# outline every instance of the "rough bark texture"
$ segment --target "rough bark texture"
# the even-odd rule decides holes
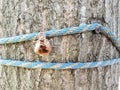
[[[43,24],[45,30],[55,29],[59,29],[70,26],[77,26],[81,23],[81,18],[84,17],[87,19],[86,22],[89,23],[96,21],[100,23],[109,27],[113,31],[114,31],[118,38],[120,35],[120,1],[118,0],[0,0],[0,37],[16,36],[16,35],[29,33],[39,31],[41,31]],[[51,70],[29,69],[14,67],[0,66],[0,90],[118,90],[118,82],[120,74],[120,68],[119,64],[114,64],[116,65],[109,66],[102,68],[86,69],[68,70],[70,69],[64,70]],[[53,47],[51,52],[49,56],[45,59],[40,57],[34,53],[33,48],[34,50],[34,43],[31,41],[12,44],[1,45],[0,54],[1,58],[8,59],[26,60],[31,61],[35,61],[40,60],[38,61],[57,62],[64,62],[71,61],[76,62],[91,61],[116,58],[120,56],[116,49],[109,40],[108,38],[101,34],[95,34],[92,32],[88,32],[86,33],[59,37],[51,38],[49,39]],[[86,8],[85,16],[81,11],[81,9],[84,5]],[[45,21],[47,22],[43,22],[43,18]],[[44,14],[45,11],[45,16]]]

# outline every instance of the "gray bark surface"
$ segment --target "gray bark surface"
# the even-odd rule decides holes
[[[85,17],[87,23],[98,22],[110,28],[115,33],[117,37],[120,37],[120,0],[0,0],[0,38],[4,37],[8,37],[35,32],[43,30],[43,24],[45,31],[52,29],[59,29],[67,27],[71,27],[78,26],[82,22],[81,18]],[[85,69],[80,69],[72,70],[68,69],[64,70],[40,69],[28,69],[16,67],[0,66],[0,90],[118,90],[118,82],[120,74],[120,64],[114,64],[114,65],[101,68]],[[0,45],[0,57],[6,59],[10,59],[34,61],[59,62],[67,62],[71,61],[75,62],[98,61],[116,58],[120,57],[119,53],[108,38],[101,34],[96,34],[92,32],[86,32],[86,33],[50,38],[49,40],[53,46],[50,55],[45,58],[42,58],[34,53],[34,47],[35,43],[32,41],[24,42],[13,44]],[[84,5],[86,9],[85,15],[81,10]],[[42,21],[45,20],[45,22]]]

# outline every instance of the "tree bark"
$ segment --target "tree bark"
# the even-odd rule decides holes
[[[120,38],[120,31],[119,33],[120,27],[120,1],[118,0],[60,0],[0,0],[0,37],[8,37],[40,31],[44,29],[46,31],[52,29],[59,29],[67,27],[71,27],[78,26],[82,22],[81,18],[86,17],[86,23],[98,22],[110,28],[111,31],[115,32],[116,36]],[[0,66],[0,90],[118,90],[118,86],[120,73],[120,64],[116,64],[109,66],[90,69],[79,69],[73,70],[69,69],[63,70],[41,69],[28,69],[16,67],[9,66]],[[14,59],[24,61],[24,60],[31,61],[59,62],[75,62],[98,61],[116,58],[120,57],[119,53],[115,47],[108,38],[101,34],[96,34],[92,32],[87,32],[80,34],[72,35],[49,38],[52,46],[52,51],[48,57],[44,58],[39,56],[34,53],[34,47],[35,45],[33,41],[21,42],[21,43],[1,45],[0,52],[1,58],[8,59]],[[83,6],[86,7],[86,12],[82,11],[81,9]]]

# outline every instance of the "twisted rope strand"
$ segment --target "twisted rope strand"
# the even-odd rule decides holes
[[[46,69],[72,69],[85,68],[89,68],[102,67],[115,64],[120,62],[120,58],[115,59],[101,61],[91,62],[79,63],[81,62],[75,63],[71,62],[65,63],[55,63],[47,62],[49,63],[43,62],[30,62],[22,61],[12,60],[8,60],[0,59],[0,64],[3,65],[10,66],[21,67],[35,69],[35,68]]]
[[[90,25],[84,24],[83,23],[81,24],[79,25],[81,26],[75,27],[70,28],[70,27],[59,30],[50,30],[46,32],[46,37],[53,37],[65,35],[74,34],[81,33],[94,30],[99,26],[101,26],[101,33],[102,33],[111,39],[111,40],[116,47],[120,48],[120,45],[118,41],[117,37],[115,37],[114,33],[108,30],[108,28],[101,25],[97,23],[89,24]],[[0,40],[0,44],[14,43],[26,41],[30,40],[35,39],[35,38],[38,33],[39,32],[37,32],[33,33],[24,35],[21,35],[13,37],[1,38]]]

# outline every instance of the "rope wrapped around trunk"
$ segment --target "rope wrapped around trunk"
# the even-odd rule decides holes
[[[14,66],[28,68],[35,68],[52,69],[71,69],[84,68],[88,68],[101,67],[111,65],[117,63],[119,63],[120,62],[120,58],[116,58],[118,59],[105,60],[96,62],[83,62],[85,63],[77,62],[78,63],[73,62],[61,63],[43,62],[27,62],[23,61],[11,60],[0,59],[0,63],[1,65]],[[91,24],[87,24],[81,23],[83,24],[79,24],[81,25],[77,27],[71,27],[70,29],[70,27],[59,30],[50,30],[46,32],[46,37],[55,37],[65,35],[70,35],[79,33],[83,33],[88,31],[92,31],[99,27],[100,28],[100,32],[109,38],[118,50],[120,51],[120,42],[119,42],[117,37],[115,36],[113,32],[108,29],[108,28],[101,25],[102,24],[95,23]],[[4,44],[13,43],[21,42],[30,40],[35,39],[37,34],[39,33],[37,32],[33,33],[24,35],[21,35],[13,37],[1,38],[0,40],[0,44]]]

